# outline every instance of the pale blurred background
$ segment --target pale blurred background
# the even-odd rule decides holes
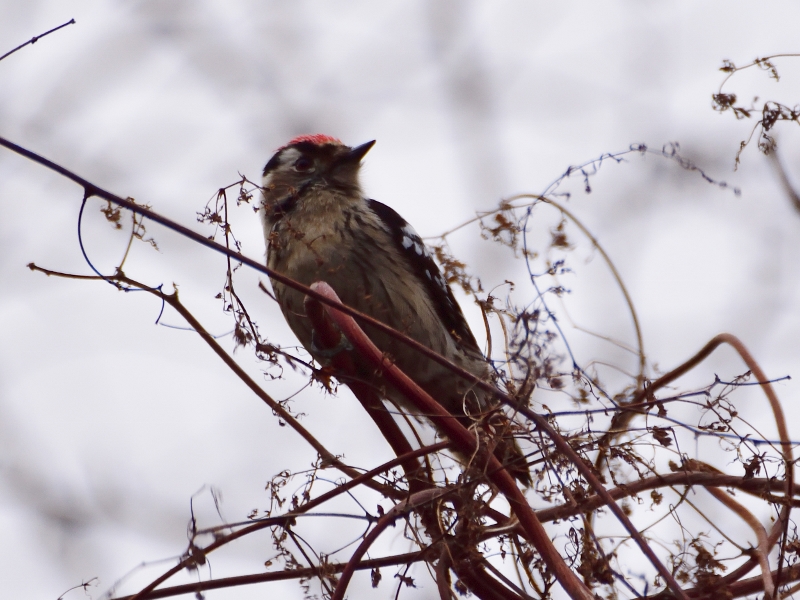
[[[216,190],[244,174],[255,180],[275,149],[297,134],[325,132],[354,145],[376,138],[364,170],[365,192],[400,211],[424,237],[441,233],[514,193],[540,193],[570,166],[643,142],[657,150],[671,141],[710,176],[742,189],[741,197],[711,185],[664,158],[632,155],[622,164],[604,163],[587,196],[580,177],[565,185],[571,209],[582,218],[616,261],[639,311],[649,360],[668,370],[722,330],[741,336],[770,377],[794,376],[776,387],[793,424],[798,419],[800,335],[800,214],[793,212],[768,160],[751,143],[734,173],[734,155],[753,124],[711,110],[723,58],[741,65],[766,54],[799,52],[800,4],[709,2],[354,1],[154,0],[149,1],[5,0],[0,5],[0,54],[73,17],[77,22],[0,62],[0,135],[52,159],[114,193],[133,198],[184,224],[209,234],[195,219]],[[85,580],[100,578],[89,594],[95,598],[140,564],[184,552],[191,496],[206,484],[222,492],[222,517],[234,522],[269,504],[264,484],[281,469],[306,469],[316,457],[253,396],[192,333],[153,325],[161,306],[145,293],[122,294],[105,284],[49,278],[24,268],[30,261],[55,270],[90,274],[77,245],[76,227],[81,189],[43,168],[0,148],[0,588],[3,597],[54,598]],[[151,224],[160,252],[136,244],[125,272],[151,285],[178,283],[183,301],[217,335],[232,328],[214,297],[224,283],[224,259]],[[373,467],[390,454],[346,393],[333,400],[307,388],[292,405],[330,450],[357,464]],[[631,325],[619,296],[596,257],[571,264],[569,317],[578,324],[632,344]],[[748,104],[753,95],[794,105],[800,101],[800,59],[778,59],[779,84],[754,67],[737,75],[727,87]],[[452,248],[490,288],[503,280],[507,251],[485,244],[474,228],[453,237]],[[274,554],[265,536],[236,544],[211,560],[214,577],[259,572]],[[93,202],[87,212],[83,238],[97,267],[111,273],[127,241],[104,222]],[[264,334],[275,343],[295,343],[274,305],[254,287],[259,277],[250,273],[238,284]],[[207,593],[208,598],[303,597],[298,585],[291,582]],[[246,255],[264,257],[257,217],[245,206],[233,218]],[[776,129],[783,164],[800,185],[800,135],[795,124]],[[693,380],[696,386],[746,370],[725,350]],[[276,399],[298,390],[298,380],[266,382],[247,349],[236,355]],[[575,332],[573,342],[581,362],[603,357],[600,343]],[[132,592],[173,563],[162,563],[136,573],[119,591]],[[201,526],[219,523],[208,491],[195,499]],[[403,591],[403,598],[431,598],[437,592],[420,572],[421,589]],[[756,395],[741,411],[755,421],[767,412]],[[390,568],[374,598],[394,597]],[[351,598],[370,591],[366,575],[355,582]],[[163,322],[181,327],[181,318],[167,310]],[[464,306],[477,330],[481,322],[474,306]],[[618,351],[614,360],[633,362]]]

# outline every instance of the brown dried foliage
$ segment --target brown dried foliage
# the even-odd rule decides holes
[[[758,131],[758,149],[768,156],[776,150],[776,139],[770,133],[778,122],[793,122],[800,125],[800,105],[790,107],[778,102],[770,100],[760,102],[756,96],[748,108],[740,104],[737,95],[733,93],[723,92],[723,87],[736,73],[755,66],[764,71],[768,72],[770,78],[777,82],[781,80],[774,60],[778,58],[799,58],[800,54],[778,54],[756,59],[738,68],[732,61],[725,59],[720,71],[727,74],[716,93],[712,95],[712,108],[717,111],[724,112],[730,111],[737,120],[749,119],[755,115],[759,116],[747,139],[741,141],[735,159],[735,167],[739,166],[741,154]]]

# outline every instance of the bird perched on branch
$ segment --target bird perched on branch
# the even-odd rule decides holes
[[[375,141],[352,148],[327,135],[308,135],[295,138],[276,152],[263,169],[263,215],[268,267],[306,285],[323,280],[334,289],[344,304],[371,316],[405,334],[482,379],[489,381],[488,365],[448,285],[417,232],[395,211],[382,203],[365,198],[359,183],[361,160]],[[402,370],[468,428],[474,425],[500,424],[494,452],[516,479],[529,486],[530,476],[524,457],[508,429],[509,421],[488,394],[444,367],[385,333],[366,327],[365,332],[380,350],[388,354]],[[304,346],[321,365],[329,363],[329,354],[316,348],[312,328],[304,309],[304,295],[272,279],[273,290],[288,324]],[[415,408],[401,394],[384,383],[373,367],[353,356],[361,379],[377,388],[382,396],[412,414]]]

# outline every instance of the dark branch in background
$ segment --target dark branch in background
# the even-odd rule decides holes
[[[99,582],[99,578],[95,577],[90,579],[68,589],[60,596],[59,596],[58,600],[63,600],[66,595],[70,592],[74,590],[81,589],[88,595],[88,588],[91,586],[96,586]]]
[[[28,45],[32,45],[42,38],[69,25],[77,23],[73,18],[71,20],[44,33],[37,36],[35,36],[26,42],[7,52],[4,55],[0,56],[0,61],[1,61],[19,50],[20,50]]]
[[[136,594],[116,598],[115,600],[136,600],[140,598],[150,600],[187,594],[198,594],[203,591],[276,581],[311,579],[321,575],[321,569],[312,567],[287,570],[275,572],[224,578],[174,586],[148,592],[146,596]],[[379,558],[363,560],[356,565],[355,570],[364,570],[390,566],[411,564],[426,560],[427,550],[414,552]],[[325,574],[342,573],[349,564],[344,563],[329,563],[324,566]]]
[[[800,214],[800,194],[792,184],[780,159],[778,151],[776,147],[771,154],[772,162],[776,169],[781,183],[795,210]]]
[[[498,208],[483,212],[436,236],[429,236],[423,239],[443,239],[471,224],[478,222],[487,217],[501,213],[510,208],[523,208],[513,204],[514,200],[522,198],[536,199],[546,201],[550,195],[555,195],[570,198],[570,193],[558,192],[559,187],[567,180],[577,174],[581,175],[587,183],[591,177],[596,176],[605,162],[616,164],[627,162],[627,155],[637,154],[641,156],[649,155],[668,159],[673,161],[685,170],[696,173],[705,181],[723,190],[731,188],[735,195],[740,196],[741,190],[737,187],[731,187],[727,182],[713,178],[693,162],[680,154],[680,144],[673,142],[663,146],[660,151],[653,149],[642,143],[632,144],[627,150],[611,153],[604,153],[599,157],[587,161],[576,166],[569,166],[564,173],[548,184],[541,194],[522,194],[502,200]]]

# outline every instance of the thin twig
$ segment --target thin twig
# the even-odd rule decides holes
[[[145,598],[150,600],[187,594],[196,594],[203,591],[249,585],[260,583],[295,579],[300,580],[320,576],[320,568],[310,567],[234,577],[229,577],[174,586],[157,590],[150,591]],[[422,561],[427,559],[428,549],[380,558],[363,560],[356,565],[355,570],[364,570],[397,565],[410,564]],[[347,563],[327,563],[324,568],[326,574],[340,573],[347,567]],[[117,598],[114,600],[135,600],[141,596],[137,594]]]
[[[28,45],[32,45],[42,38],[69,25],[77,23],[74,18],[69,21],[50,30],[44,33],[34,37],[1,56],[0,57],[0,61],[6,58],[12,54],[20,50]]]

